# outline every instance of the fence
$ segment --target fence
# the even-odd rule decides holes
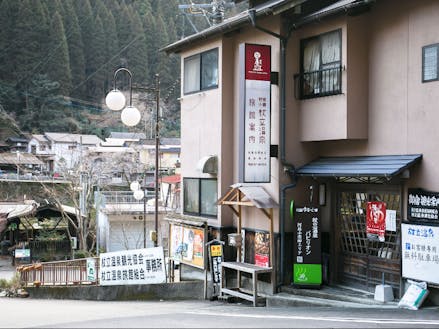
[[[16,268],[20,275],[20,281],[26,286],[37,286],[44,285],[48,286],[63,285],[77,285],[81,284],[94,285],[98,284],[99,262],[99,257],[72,260],[40,263],[20,266]]]

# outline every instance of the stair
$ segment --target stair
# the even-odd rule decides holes
[[[283,286],[280,293],[270,296],[266,296],[266,303],[267,307],[289,307],[310,306],[333,307],[350,307],[354,308],[383,307],[388,307],[393,308],[397,307],[397,301],[383,303],[374,299],[374,294],[370,292],[343,286],[322,286],[321,289],[306,289],[289,286]]]

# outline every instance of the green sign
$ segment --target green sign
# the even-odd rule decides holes
[[[294,281],[293,279],[294,284],[319,285],[322,284],[322,264],[297,264],[297,263],[293,265]]]
[[[300,207],[295,207],[292,201],[290,209],[290,214],[293,221],[294,228],[293,273],[293,284],[298,285],[321,285],[322,283],[321,233],[320,212],[318,207],[311,205]]]

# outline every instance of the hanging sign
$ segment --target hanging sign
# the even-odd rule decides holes
[[[439,284],[439,227],[423,225],[401,223],[402,255],[402,275],[403,277],[436,284]]]
[[[321,246],[321,229],[319,208],[313,206],[295,207],[293,222],[294,224],[294,248],[293,255],[294,259],[293,268],[293,283],[296,285],[320,285],[322,282]]]
[[[386,217],[386,202],[374,201],[372,202],[367,202],[366,217],[366,224],[367,236],[369,240],[377,240],[382,242],[385,241]]]
[[[430,221],[437,222],[439,219],[439,193],[435,192],[432,192],[421,189],[408,189],[407,217],[409,221]]]
[[[266,45],[244,44],[244,66],[244,95],[243,99],[244,119],[244,148],[243,163],[244,167],[243,178],[244,182],[270,182],[270,168],[271,108],[271,47]]]

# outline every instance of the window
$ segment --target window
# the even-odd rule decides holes
[[[184,178],[183,182],[184,200],[184,213],[202,216],[216,217],[217,213],[217,179],[211,179]]]
[[[422,49],[422,82],[436,81],[439,80],[438,65],[439,48],[439,44],[434,44],[432,45],[424,46]]]
[[[300,86],[300,92],[301,98],[310,98],[337,94],[341,93],[341,30],[337,30],[307,39],[301,40],[301,63]]]
[[[194,93],[203,90],[215,88],[218,86],[218,48],[189,57],[184,59],[184,94]]]

